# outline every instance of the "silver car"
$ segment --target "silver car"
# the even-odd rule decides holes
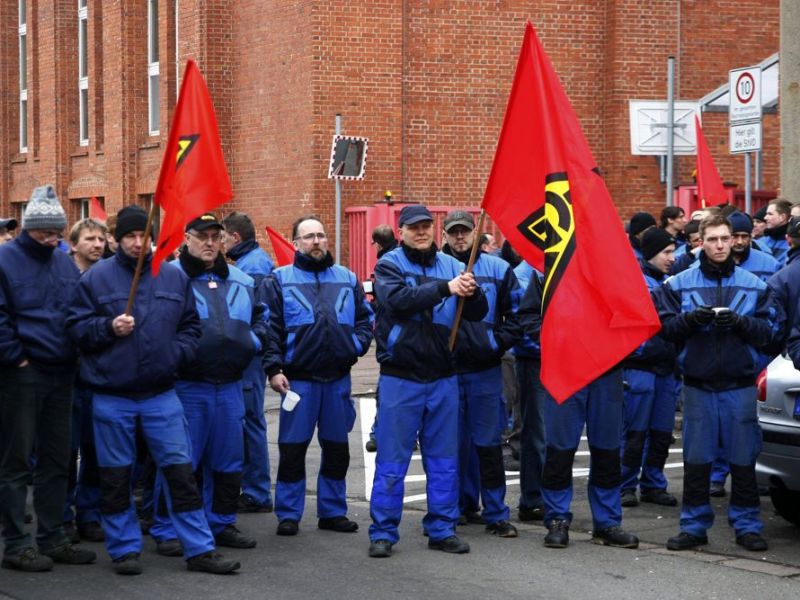
[[[776,512],[791,523],[800,526],[800,371],[796,370],[789,358],[782,355],[774,359],[760,375],[757,381],[758,414],[763,436],[763,448],[757,460],[756,471],[759,485],[768,488]]]

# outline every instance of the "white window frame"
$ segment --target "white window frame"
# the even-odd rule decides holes
[[[158,0],[147,0],[148,12],[147,19],[147,30],[148,90],[148,129],[150,137],[160,135],[160,72],[158,50]],[[156,33],[155,39],[152,38],[154,29]]]
[[[28,138],[27,134],[28,114],[27,73],[27,12],[25,4],[26,0],[19,0],[18,5],[18,39],[19,61],[19,82],[20,86],[19,103],[19,149],[20,153],[28,153]]]
[[[89,146],[89,103],[88,91],[89,87],[88,66],[88,11],[87,0],[78,0],[78,95],[79,117],[79,146]],[[82,31],[86,31],[85,40]],[[82,67],[86,65],[85,71]]]

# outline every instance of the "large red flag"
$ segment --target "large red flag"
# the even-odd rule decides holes
[[[725,189],[707,145],[698,117],[695,115],[697,147],[696,174],[698,198],[702,207],[725,203],[729,199]]]
[[[185,225],[195,218],[230,200],[233,195],[222,152],[216,119],[209,92],[195,62],[188,60],[163,159],[155,196],[155,200],[165,212],[152,265],[154,275],[158,274],[161,261],[183,242]]]
[[[278,266],[282,266],[292,264],[294,260],[295,252],[294,246],[276,231],[270,227],[266,225],[265,230],[270,240]]]
[[[541,379],[547,390],[559,403],[614,366],[660,329],[659,320],[613,203],[596,166],[575,113],[531,24],[528,22],[499,141],[482,205],[522,257],[544,273]]]
[[[93,196],[90,200],[89,213],[90,218],[105,221],[107,220],[107,215],[102,205],[97,198]]]

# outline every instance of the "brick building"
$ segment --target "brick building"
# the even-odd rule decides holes
[[[393,0],[241,0],[232,3],[209,0],[0,0],[0,215],[18,215],[34,186],[50,181],[69,206],[70,221],[79,218],[92,195],[101,199],[110,213],[133,201],[147,206],[153,194],[184,60],[195,57],[208,83],[215,104],[224,149],[236,199],[223,210],[242,209],[254,216],[259,230],[267,223],[285,233],[297,215],[315,211],[334,228],[334,185],[326,176],[335,115],[342,114],[344,133],[371,138],[366,181],[343,184],[344,207],[369,204],[391,188],[397,200],[466,205],[479,203],[493,156],[526,20],[532,20],[571,98],[622,217],[641,209],[659,212],[665,193],[654,157],[630,155],[628,100],[665,98],[667,55],[677,56],[676,98],[695,100],[727,81],[727,69],[757,63],[779,49],[779,0]],[[743,160],[727,153],[727,115],[709,114],[703,119],[706,136],[723,178],[743,185]],[[776,116],[765,117],[763,188],[778,186],[779,127]],[[694,160],[688,156],[677,161],[677,181],[688,179]]]

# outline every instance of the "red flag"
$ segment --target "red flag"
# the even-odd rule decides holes
[[[103,207],[97,198],[93,196],[90,200],[89,213],[90,218],[102,221],[107,221],[107,215]]]
[[[695,114],[695,119],[697,146],[696,174],[698,198],[702,207],[709,205],[722,204],[727,202],[728,196],[707,145],[698,117]]]
[[[571,105],[531,24],[528,22],[499,141],[482,205],[522,257],[544,273],[541,379],[545,387],[559,403],[614,366],[660,329],[659,320],[619,217],[595,163]]]
[[[155,200],[165,213],[152,263],[153,274],[157,276],[162,260],[171,253],[182,243],[186,224],[200,215],[210,211],[231,199],[233,195],[221,147],[216,118],[208,89],[195,62],[188,60],[163,159],[155,196]]]
[[[270,227],[266,225],[265,230],[270,240],[278,266],[282,266],[292,264],[294,260],[295,252],[294,246],[276,231]]]

